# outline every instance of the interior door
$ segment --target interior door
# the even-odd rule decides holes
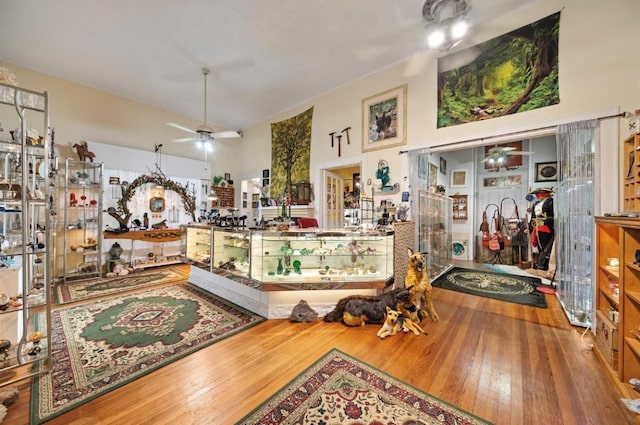
[[[326,199],[325,204],[326,218],[325,227],[330,228],[343,227],[344,222],[343,211],[343,201],[344,181],[342,177],[328,170],[324,170],[324,179]]]

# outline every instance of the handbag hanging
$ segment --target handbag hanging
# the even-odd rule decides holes
[[[493,213],[492,221],[494,228],[494,230],[490,237],[488,244],[488,248],[492,251],[496,252],[500,251],[504,249],[504,242],[501,231],[499,230],[500,222],[500,216],[497,210]]]

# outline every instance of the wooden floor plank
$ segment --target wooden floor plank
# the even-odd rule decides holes
[[[377,337],[377,324],[351,329],[339,323],[328,323],[318,320],[312,323],[292,323],[287,320],[268,320],[241,333],[225,339],[81,406],[50,421],[50,425],[121,424],[233,424],[294,378],[330,349],[337,348],[418,388],[496,424],[617,424],[636,423],[636,415],[630,414],[619,401],[620,396],[615,385],[581,336],[582,329],[571,327],[554,295],[546,295],[549,308],[539,309],[435,288],[433,292],[436,307],[441,319],[439,323],[423,322],[429,335],[400,334],[381,340]],[[29,387],[23,382],[19,400],[11,407],[2,425],[28,424]],[[587,333],[585,341],[594,342]]]

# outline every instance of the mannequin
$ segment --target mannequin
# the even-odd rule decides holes
[[[549,261],[554,240],[554,216],[552,190],[546,189],[539,189],[532,193],[535,197],[535,202],[531,210],[531,220],[529,224],[529,229],[535,261],[533,265],[533,269],[548,270],[549,266]]]

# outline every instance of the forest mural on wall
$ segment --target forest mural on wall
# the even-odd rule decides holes
[[[559,12],[476,46],[471,47],[438,59],[438,107],[437,128],[494,118],[553,105],[559,103],[558,70],[558,47],[560,16]]]
[[[291,190],[291,186],[296,183],[310,181],[310,150],[313,107],[291,118],[271,124],[272,153],[270,194],[272,199],[283,201],[282,197]]]

